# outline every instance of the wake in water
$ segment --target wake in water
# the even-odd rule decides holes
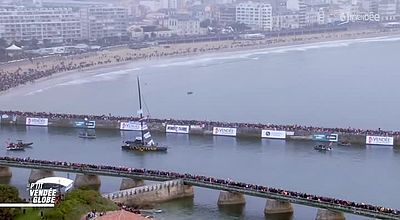
[[[175,66],[185,66],[198,65],[201,67],[205,67],[211,65],[216,65],[228,63],[225,61],[243,59],[248,60],[258,60],[260,55],[279,53],[279,54],[298,51],[305,51],[315,49],[331,48],[342,47],[346,47],[355,44],[359,43],[382,42],[386,42],[399,41],[400,37],[394,37],[390,36],[388,37],[381,37],[367,38],[357,39],[339,40],[324,42],[311,43],[299,45],[294,45],[284,46],[269,48],[257,49],[241,51],[229,52],[221,52],[217,54],[211,54],[203,55],[196,59],[190,58],[185,58],[169,59],[167,63],[152,65],[155,67],[161,68]]]
[[[34,95],[42,92],[49,89],[61,86],[65,86],[78,85],[90,83],[95,82],[108,81],[115,80],[121,77],[121,76],[133,73],[141,69],[142,68],[133,68],[131,69],[117,70],[104,73],[96,74],[85,75],[81,75],[76,79],[66,79],[65,82],[60,83],[50,86],[33,91],[26,94],[24,95],[27,96]],[[78,77],[73,77],[76,78]]]

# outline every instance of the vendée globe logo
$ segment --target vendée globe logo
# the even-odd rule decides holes
[[[380,20],[380,15],[372,12],[368,13],[362,14],[351,14],[345,13],[341,14],[340,19],[341,23],[338,25],[345,24],[351,22],[379,22]]]

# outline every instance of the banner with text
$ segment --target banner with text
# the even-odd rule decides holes
[[[264,138],[283,139],[286,139],[286,131],[272,130],[262,130],[261,133],[261,137]]]
[[[26,125],[41,126],[48,126],[48,118],[35,118],[27,117],[26,120]]]
[[[96,125],[95,121],[75,121],[74,123],[74,127],[81,128],[85,128],[94,129],[95,127],[95,123]]]
[[[314,134],[313,136],[313,140],[315,141],[330,142],[337,142],[338,140],[338,134]]]
[[[120,130],[125,130],[136,131],[140,131],[141,129],[140,130],[141,126],[141,123],[139,122],[133,121],[129,121],[131,122],[120,122]],[[146,124],[143,125],[143,130],[147,130],[148,128]]]
[[[393,146],[394,144],[394,139],[393,137],[375,136],[366,136],[366,144],[373,145],[386,145]]]
[[[189,132],[189,126],[187,125],[167,125],[166,128],[166,132],[169,133],[179,133],[188,134]]]
[[[231,136],[236,136],[237,130],[236,128],[217,127],[213,127],[213,135]]]

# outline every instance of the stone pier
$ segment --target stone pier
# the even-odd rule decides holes
[[[284,214],[292,214],[293,212],[293,208],[290,202],[275,200],[271,199],[267,199],[266,205],[264,211],[265,215]]]
[[[124,190],[137,187],[144,186],[145,184],[144,185],[144,180],[139,179],[123,178],[121,182],[120,189],[120,190]]]
[[[83,174],[76,174],[76,177],[74,183],[74,188],[88,188],[97,190],[100,188],[101,182],[99,176],[95,175]]]
[[[12,175],[11,169],[8,167],[0,167],[0,178],[10,178]]]
[[[52,177],[54,176],[54,172],[50,170],[44,170],[36,169],[32,169],[28,180],[29,183],[33,183],[41,179],[48,177]]]
[[[316,220],[345,220],[345,217],[343,213],[341,212],[334,211],[325,209],[318,209],[317,213]]]
[[[218,205],[220,206],[229,205],[245,205],[246,202],[245,199],[244,195],[240,193],[233,192],[221,191],[219,195],[218,201]]]
[[[145,205],[163,202],[181,198],[193,197],[194,193],[193,186],[185,185],[181,179],[177,179],[179,180],[174,180],[158,183],[152,185],[148,185],[122,190],[112,193],[104,194],[103,197],[113,200],[115,202],[122,203],[129,206]]]

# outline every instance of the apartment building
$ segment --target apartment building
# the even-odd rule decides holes
[[[243,23],[254,29],[263,30],[272,30],[272,25],[273,21],[272,16],[272,8],[270,4],[262,3],[258,2],[254,2],[248,1],[250,2],[239,3],[236,7],[236,21],[242,23]]]
[[[0,38],[4,38],[8,41],[28,41],[34,39],[41,41],[48,40],[52,42],[60,42],[77,39],[81,39],[81,22],[79,14],[79,11],[69,8],[36,8],[14,7],[9,7],[7,8],[0,8]]]

